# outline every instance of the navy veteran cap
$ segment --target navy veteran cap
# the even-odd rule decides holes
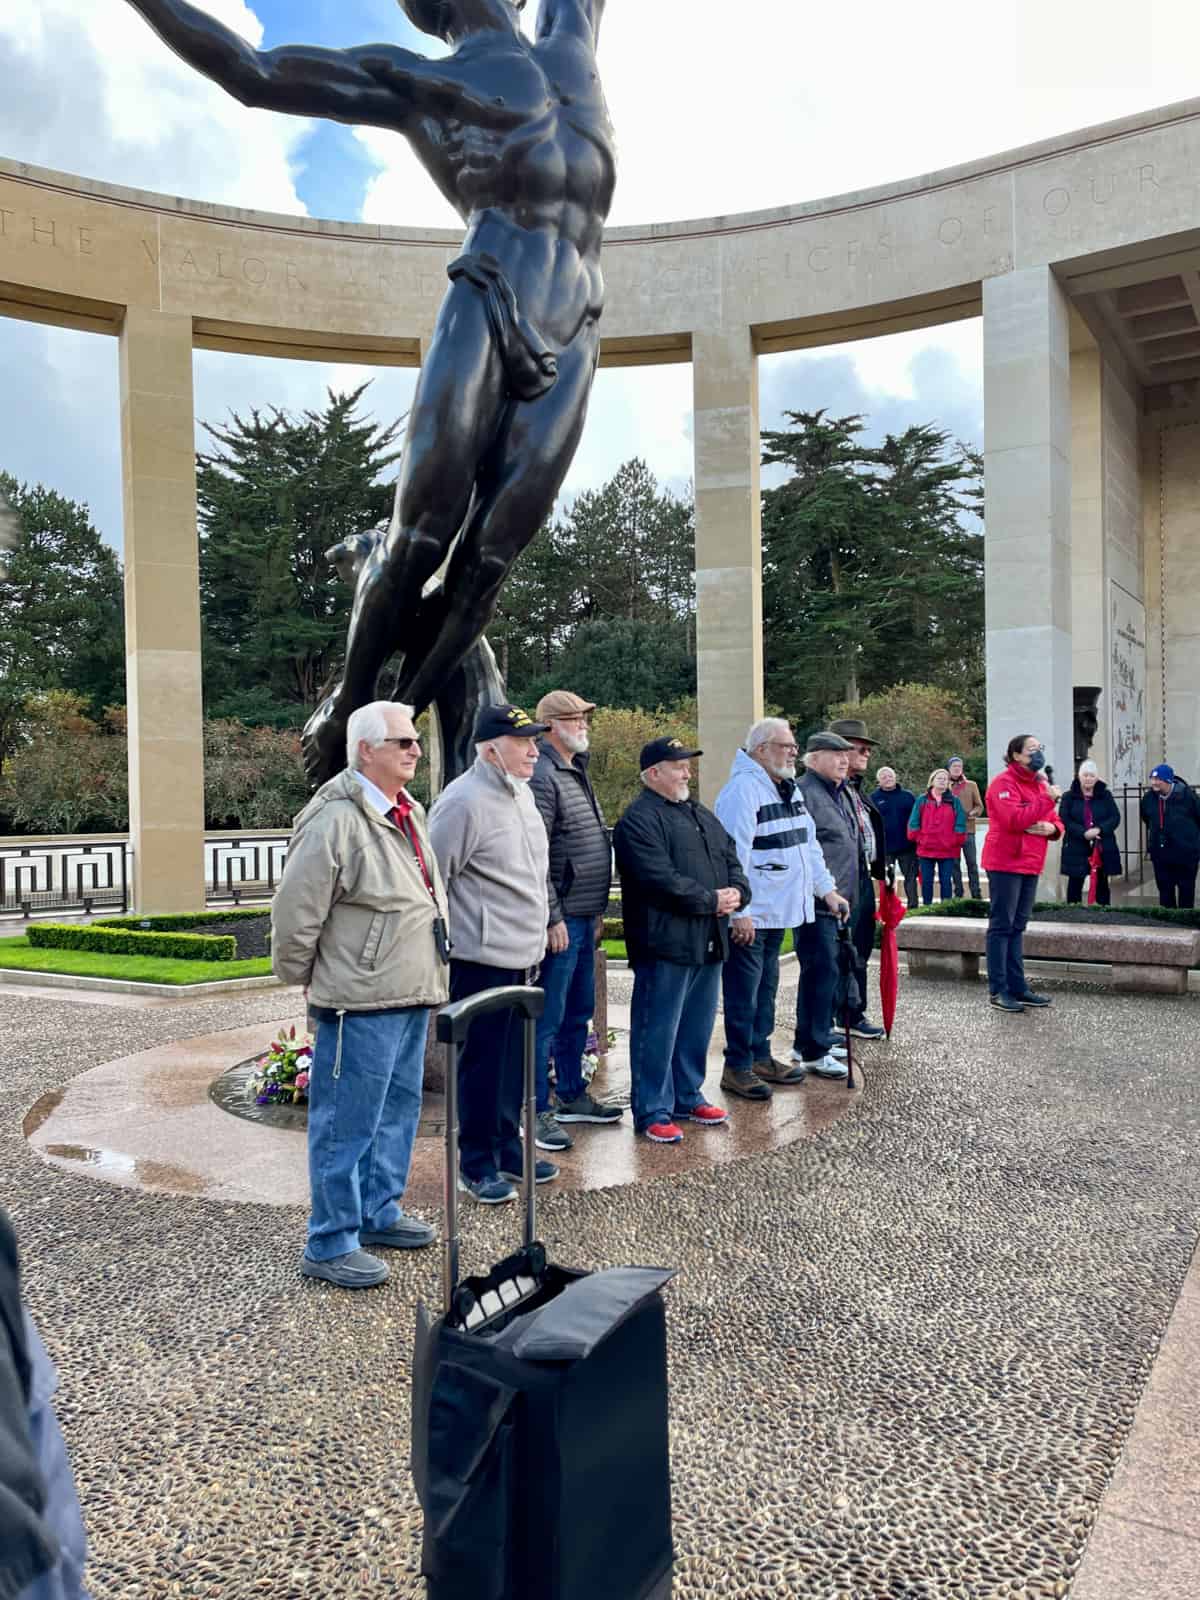
[[[647,743],[642,749],[639,760],[639,770],[644,772],[658,763],[676,761],[698,757],[704,753],[699,749],[687,746],[677,738],[661,737]]]
[[[523,709],[509,704],[502,704],[483,707],[477,717],[474,733],[475,742],[480,743],[503,736],[534,737],[549,731],[549,724],[533,721]]]

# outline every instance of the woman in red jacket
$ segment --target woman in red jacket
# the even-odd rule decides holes
[[[1040,776],[1046,762],[1043,747],[1035,735],[1019,735],[1006,746],[1006,770],[989,783],[985,804],[989,827],[981,860],[989,879],[990,910],[987,940],[987,960],[990,1004],[1009,1013],[1051,1004],[1050,999],[1029,990],[1023,967],[1023,934],[1034,903],[1038,878],[1043,869],[1049,840],[1062,835],[1064,827],[1055,807],[1062,792]]]
[[[950,781],[948,769],[937,769],[931,774],[926,792],[914,805],[908,823],[908,838],[916,842],[920,873],[922,903],[927,906],[933,904],[933,882],[935,863],[938,873],[940,897],[943,901],[951,898],[953,890],[953,867],[959,859],[967,834],[966,812],[957,797],[949,793]]]

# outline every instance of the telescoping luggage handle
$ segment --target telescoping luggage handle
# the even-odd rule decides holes
[[[535,1034],[534,1024],[543,1014],[545,997],[543,989],[529,986],[507,986],[486,990],[443,1007],[436,1019],[436,1039],[447,1046],[446,1101],[446,1148],[444,1196],[443,1297],[445,1315],[450,1316],[459,1276],[458,1169],[459,1121],[458,1098],[458,1056],[472,1021],[496,1011],[515,1007],[524,1018],[524,1125],[525,1135],[522,1185],[525,1203],[524,1244],[529,1247],[535,1239],[536,1111]]]

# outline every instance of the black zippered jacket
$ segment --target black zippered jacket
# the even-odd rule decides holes
[[[661,960],[692,967],[727,959],[729,951],[729,917],[718,918],[715,911],[716,890],[734,886],[740,891],[742,909],[751,901],[751,892],[732,838],[712,812],[694,800],[672,803],[648,788],[629,805],[614,829],[613,841],[621,884],[625,940],[631,964]]]
[[[546,740],[539,740],[539,758],[529,785],[549,838],[549,927],[568,917],[596,917],[606,911],[611,881],[611,849],[608,831],[588,773],[589,754],[578,754],[568,764]]]
[[[1188,784],[1177,779],[1169,795],[1161,796],[1149,789],[1143,796],[1140,809],[1147,833],[1148,849],[1153,862],[1179,866],[1194,865],[1200,860],[1200,800]],[[1165,802],[1163,810],[1164,821],[1160,823],[1160,800]]]
[[[56,1563],[59,1551],[44,1517],[46,1491],[28,1425],[32,1372],[20,1299],[16,1242],[6,1215],[0,1209],[0,1600],[13,1600]]]

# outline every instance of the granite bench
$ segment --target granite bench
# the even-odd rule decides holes
[[[1127,991],[1187,994],[1189,968],[1200,966],[1200,930],[1147,923],[1143,928],[1121,923],[1111,927],[1089,923],[1030,921],[1024,937],[1024,955],[1032,959],[1110,965],[1113,987]],[[910,974],[978,978],[985,949],[987,922],[982,918],[916,916],[903,919],[897,930],[898,947],[906,952]]]

